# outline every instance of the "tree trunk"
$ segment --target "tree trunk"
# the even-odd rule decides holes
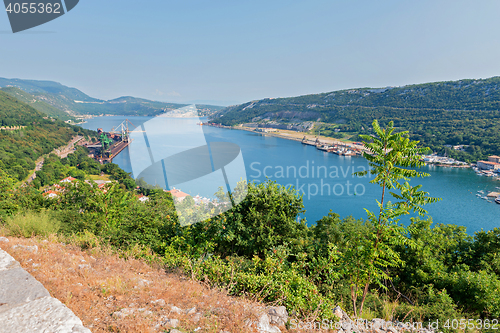
[[[367,294],[369,286],[369,282],[368,281],[365,285],[363,292],[360,308],[359,313],[361,317],[362,311],[363,313],[363,308],[364,304]]]
[[[356,295],[356,291],[354,286],[351,286],[351,296],[353,305],[354,313],[354,314],[357,319],[357,314]]]

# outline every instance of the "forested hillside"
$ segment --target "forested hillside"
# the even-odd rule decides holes
[[[5,87],[0,89],[3,91],[17,99],[29,105],[48,116],[65,121],[70,120],[76,121],[76,118],[61,110],[54,107],[47,103],[42,100],[38,100],[32,95],[18,88],[14,87]]]
[[[214,115],[213,121],[229,125],[253,122],[264,124],[269,122],[288,123],[298,123],[306,121],[315,121],[323,123],[324,135],[335,129],[355,139],[357,134],[370,132],[370,124],[373,119],[379,119],[382,124],[386,124],[389,120],[393,120],[396,126],[409,130],[413,139],[417,139],[434,150],[443,152],[445,145],[469,145],[467,152],[449,151],[449,155],[463,159],[476,160],[491,154],[500,154],[500,76],[487,79],[451,81],[422,84],[399,87],[350,89],[326,93],[287,98],[265,99],[229,107]]]
[[[155,101],[128,96],[121,97],[110,100],[103,100],[94,98],[89,96],[78,89],[65,86],[57,82],[32,80],[12,79],[0,78],[0,87],[17,88],[34,96],[37,101],[43,102],[58,110],[64,114],[81,115],[99,115],[103,114],[112,115],[139,116],[155,116],[188,105],[183,104]],[[222,107],[201,105],[204,110],[203,114],[210,114]]]
[[[55,148],[64,145],[75,136],[80,134],[89,135],[92,131],[85,130],[79,127],[66,124],[59,120],[54,120],[47,117],[43,114],[32,107],[16,99],[3,91],[0,91],[0,167],[10,175],[18,180],[22,180],[27,176],[29,171],[34,169],[36,159],[42,155],[50,152]]]

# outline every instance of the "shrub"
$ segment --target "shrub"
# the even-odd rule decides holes
[[[5,233],[10,236],[29,238],[33,236],[47,236],[58,232],[60,228],[60,222],[52,216],[49,212],[45,211],[38,212],[32,211],[28,211],[23,213],[19,213],[11,217],[7,218],[2,229],[5,229]]]

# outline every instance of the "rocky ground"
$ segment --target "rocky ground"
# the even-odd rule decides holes
[[[300,319],[289,315],[284,307],[266,306],[248,299],[228,296],[223,290],[211,288],[177,273],[167,273],[159,267],[154,267],[140,260],[120,257],[112,252],[98,248],[84,252],[77,246],[62,243],[55,238],[45,240],[32,238],[26,239],[0,237],[0,247],[18,261],[24,270],[41,283],[52,296],[64,304],[80,319],[84,326],[94,332],[169,332],[173,333],[202,332],[227,333],[252,332],[270,333],[287,332],[373,332],[377,333],[386,332],[418,331],[411,326],[400,323],[389,323],[379,319],[355,322],[339,307],[332,309],[340,320],[336,322],[332,321],[322,321],[316,318]],[[424,329],[419,329],[419,333],[431,333]]]

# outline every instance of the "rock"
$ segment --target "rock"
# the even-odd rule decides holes
[[[171,308],[171,312],[178,314],[181,314],[182,313],[182,309],[178,307],[172,305]]]
[[[0,312],[5,311],[10,308],[41,298],[46,297],[50,295],[40,282],[39,282],[23,269],[19,267],[20,268],[16,268],[5,270],[0,270],[0,304],[5,304],[0,307]]]
[[[0,237],[0,242],[9,242],[9,239],[5,237]]]
[[[161,306],[165,306],[166,303],[165,300],[161,299],[157,299],[159,300],[151,301],[151,304],[153,304]]]
[[[375,333],[383,331],[389,331],[389,327],[393,326],[392,325],[392,322],[388,322],[382,319],[376,318],[367,323],[367,327],[373,329]]]
[[[192,316],[191,321],[192,321],[196,323],[200,321],[202,317],[202,313],[198,312],[196,313]]]
[[[160,322],[161,327],[162,326],[170,327],[174,328],[178,327],[180,322],[179,321],[178,319],[174,319],[164,318],[165,319]]]
[[[348,321],[352,321],[348,315],[340,306],[336,306],[333,310],[333,314],[343,321],[347,320]]]
[[[38,246],[36,245],[30,246],[26,246],[18,244],[11,247],[14,249],[18,249],[18,248],[26,250],[30,252],[32,252],[37,253],[38,249]]]
[[[50,295],[40,282],[35,279],[28,273],[20,267],[19,263],[4,251],[0,249],[0,333],[7,332],[52,332],[63,333],[70,332],[91,333],[88,329],[83,326],[81,320],[69,309],[57,299],[50,297]],[[37,246],[24,246],[20,245],[15,247],[34,252],[38,250]],[[33,264],[34,267],[39,264]],[[32,262],[31,258],[28,262]]]
[[[124,318],[128,316],[133,314],[134,313],[136,309],[132,308],[124,308],[119,311],[113,313],[112,316],[116,318]]]
[[[185,313],[188,314],[192,314],[196,313],[196,307],[192,307],[192,308],[185,310]]]
[[[369,332],[378,333],[384,333],[385,331],[383,329],[379,328],[374,328]]]
[[[139,279],[136,287],[142,288],[147,286],[151,283],[153,282],[148,280],[143,279]]]
[[[19,268],[21,267],[19,263],[11,256],[6,252],[0,249],[0,272],[6,270],[8,270],[14,268]]]
[[[276,307],[269,307],[267,308],[268,314],[270,318],[270,323],[276,325],[280,326],[284,326],[287,323],[288,319],[288,314],[286,308],[283,306],[280,306]]]
[[[353,332],[354,326],[354,322],[350,321],[346,321],[342,320],[340,325],[344,332],[348,333]]]
[[[271,325],[270,320],[270,318],[267,313],[265,313],[260,316],[258,321],[257,324],[257,328],[258,332],[263,333],[280,333],[281,331],[278,327]]]
[[[142,313],[143,315],[147,316],[153,314],[153,312],[149,310],[148,310],[145,308],[138,308],[137,311]]]
[[[152,311],[148,310],[145,308],[136,308],[130,307],[128,308],[124,308],[119,311],[113,313],[112,315],[117,318],[124,318],[137,312],[138,312],[144,315],[145,316],[152,315],[153,313]]]
[[[398,333],[398,331],[393,327],[391,326],[387,328],[387,331],[393,333]]]
[[[0,333],[15,332],[47,332],[68,333],[72,332],[89,333],[92,331],[84,327],[80,319],[73,314],[74,313],[58,300],[49,296],[47,296],[14,308],[4,312],[0,313],[0,321],[2,324],[0,327]]]

